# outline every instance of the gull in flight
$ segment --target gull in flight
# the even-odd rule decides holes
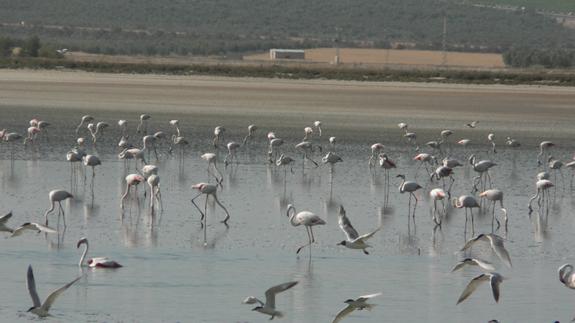
[[[31,265],[29,265],[27,273],[27,287],[33,302],[33,306],[27,312],[31,312],[41,317],[45,317],[49,315],[48,311],[58,296],[81,278],[84,276],[80,276],[69,283],[58,289],[52,292],[45,300],[43,304],[40,303],[40,299],[37,292],[33,272]]]
[[[265,293],[266,301],[265,303],[255,297],[251,296],[247,297],[243,302],[245,304],[252,304],[259,303],[260,305],[252,309],[253,311],[257,311],[263,314],[269,315],[271,316],[270,321],[275,317],[279,318],[283,317],[283,313],[276,310],[275,307],[275,298],[276,294],[280,293],[289,289],[296,285],[299,282],[293,281],[270,287]]]
[[[9,212],[9,213],[0,217],[0,232],[8,232],[12,233],[13,231],[14,230],[6,226],[6,222],[12,217],[12,212]]]
[[[464,251],[468,249],[473,246],[472,245],[478,241],[489,241],[490,245],[493,250],[506,266],[507,265],[510,269],[512,266],[509,254],[504,246],[504,239],[496,234],[479,234],[478,236],[467,241],[463,248],[460,251]]]
[[[345,308],[338,313],[332,323],[336,323],[341,321],[345,317],[351,313],[356,310],[361,310],[366,309],[371,310],[374,305],[372,304],[368,304],[367,301],[372,298],[378,296],[382,295],[381,291],[380,293],[373,294],[361,296],[354,300],[350,298],[343,303],[349,304]]]
[[[490,283],[493,294],[495,301],[498,302],[500,293],[499,286],[505,278],[498,273],[492,272],[493,273],[488,273],[477,276],[471,280],[467,286],[458,299],[457,304],[461,303],[466,299],[476,290],[478,286],[484,282],[489,281]]]
[[[466,126],[470,128],[475,128],[479,122],[480,121],[475,120],[477,121],[473,121],[470,123],[465,124],[465,126]]]
[[[43,224],[33,223],[28,222],[23,224],[19,227],[13,230],[12,235],[9,237],[14,237],[19,236],[23,234],[25,230],[37,231],[37,233],[43,232],[48,233],[57,233],[57,230],[54,229],[47,226],[41,225]]]
[[[342,245],[348,248],[353,249],[363,249],[364,254],[368,255],[370,253],[365,249],[372,246],[364,242],[373,236],[381,228],[377,228],[377,229],[369,233],[360,236],[354,228],[349,220],[346,215],[346,212],[342,205],[340,206],[338,222],[341,229],[347,236],[347,240],[342,241],[337,245]]]
[[[489,271],[494,271],[495,267],[489,262],[474,258],[466,258],[457,263],[451,271],[452,272],[459,270],[465,266],[478,266],[483,269]]]

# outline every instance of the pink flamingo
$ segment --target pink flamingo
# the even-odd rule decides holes
[[[368,163],[370,168],[374,167],[376,162],[375,160],[380,153],[383,152],[383,151],[385,147],[383,144],[379,143],[375,143],[371,145],[371,155]]]
[[[59,207],[58,212],[58,219],[61,213],[63,220],[64,226],[66,226],[65,213],[63,208],[62,207],[61,202],[69,198],[74,198],[74,196],[70,193],[64,190],[53,190],[49,192],[49,198],[51,205],[51,207],[46,211],[44,215],[45,219],[45,224],[47,227],[48,223],[48,214],[54,211],[55,205],[55,203],[58,203]]]
[[[226,217],[220,222],[227,226],[228,226],[227,221],[229,220],[230,216],[228,211],[218,199],[217,196],[217,185],[210,184],[201,182],[193,185],[192,184],[192,188],[198,190],[199,192],[196,196],[191,199],[192,204],[197,208],[201,215],[202,226],[204,229],[204,245],[208,244],[207,243],[207,216],[206,218],[207,210],[207,206],[208,198],[211,194],[217,204],[225,211]],[[203,194],[207,195],[206,196],[204,207],[204,212],[199,208],[194,200]]]
[[[125,177],[126,184],[126,189],[121,199],[121,208],[123,211],[124,207],[124,201],[128,195],[131,187],[133,186],[135,187],[136,195],[137,197],[137,185],[145,181],[144,177],[138,174],[130,174]]]
[[[436,213],[439,213],[437,209],[437,201],[441,201],[443,208],[442,215],[443,217],[446,213],[446,209],[444,200],[446,196],[446,194],[444,190],[440,188],[435,188],[430,191],[429,195],[430,197],[433,201],[433,214],[432,218],[436,225],[441,225],[441,220],[436,217]]]
[[[115,261],[111,260],[106,257],[97,257],[88,259],[87,264],[90,268],[119,268],[123,266]],[[79,240],[77,244],[78,249],[83,243],[85,246],[85,248],[78,265],[80,267],[84,266],[84,261],[87,254],[89,246],[87,238],[84,237]]]
[[[291,204],[287,204],[287,215],[292,226],[298,226],[303,225],[305,226],[309,241],[308,243],[302,246],[297,249],[296,254],[298,254],[301,250],[303,248],[310,245],[316,241],[313,234],[313,226],[318,225],[324,225],[327,223],[325,221],[315,214],[309,211],[302,211],[296,214],[295,207]]]

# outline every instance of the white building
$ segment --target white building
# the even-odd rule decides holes
[[[303,50],[291,49],[270,49],[270,58],[271,60],[284,59],[305,59],[305,51]]]

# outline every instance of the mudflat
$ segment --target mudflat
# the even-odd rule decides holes
[[[575,127],[571,126],[575,118],[575,88],[544,86],[465,85],[430,83],[372,82],[211,77],[207,76],[180,76],[109,74],[68,71],[0,70],[0,109],[4,111],[16,107],[25,108],[94,111],[154,112],[159,113],[192,114],[221,118],[256,119],[287,127],[307,124],[319,119],[334,127],[361,130],[374,130],[393,126],[401,120],[420,129],[432,130],[444,127],[469,131],[464,124],[473,120],[480,120],[480,124],[487,124],[490,131],[555,134],[565,137],[575,133]]]

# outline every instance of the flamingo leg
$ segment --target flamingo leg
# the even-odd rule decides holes
[[[308,243],[302,246],[297,249],[296,254],[300,254],[298,253],[302,250],[301,249],[312,244],[312,238],[310,234],[310,228],[309,226],[305,226],[307,235],[308,235]]]
[[[215,201],[221,208],[225,211],[226,215],[225,219],[222,221],[220,222],[223,223],[226,225],[227,225],[227,221],[228,221],[230,217],[229,213],[225,207],[223,205],[218,199],[216,195],[214,194],[213,194]]]

